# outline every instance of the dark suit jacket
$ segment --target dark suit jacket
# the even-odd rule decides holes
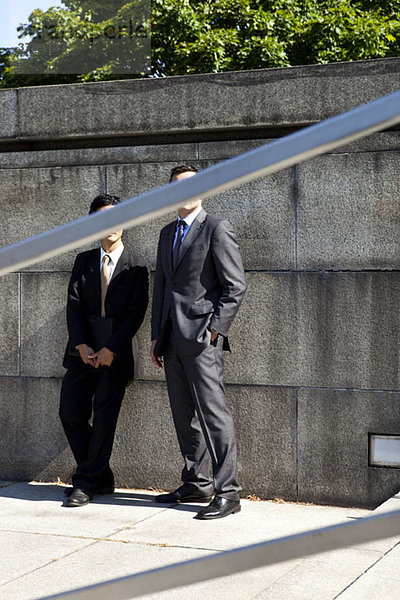
[[[246,284],[242,262],[237,241],[231,226],[228,222],[209,215],[203,209],[194,221],[181,245],[175,270],[172,266],[172,248],[176,225],[176,220],[163,228],[160,235],[155,276],[152,316],[152,339],[157,339],[162,335],[169,317],[173,324],[178,343],[189,352],[195,352],[208,345],[210,336],[208,328],[213,328],[225,337],[229,327],[238,309],[246,289]]]
[[[139,257],[132,254],[125,248],[114,270],[107,292],[105,302],[106,316],[115,319],[115,331],[106,344],[107,348],[116,354],[110,369],[114,372],[121,382],[125,383],[134,377],[134,362],[132,352],[132,338],[136,333],[143,321],[148,303],[148,271],[143,260]],[[64,368],[71,369],[81,367],[83,363],[79,356],[73,356],[70,351],[80,344],[84,343],[91,346],[89,323],[90,316],[100,316],[101,308],[100,257],[100,248],[77,254],[68,288],[67,315],[67,323],[69,338],[63,362]],[[94,368],[89,365],[89,369]]]

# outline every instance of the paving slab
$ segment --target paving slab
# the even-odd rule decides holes
[[[294,568],[259,594],[255,596],[255,600],[295,599],[300,600],[333,600],[346,586],[350,584],[375,561],[380,558],[379,552],[364,550],[345,549],[333,552],[325,553],[298,561]],[[376,597],[370,595],[369,600]]]
[[[73,553],[61,560],[48,565],[45,569],[46,573],[45,578],[42,571],[33,570],[18,579],[0,587],[0,598],[5,600],[10,597],[14,600],[31,600],[52,594],[70,590],[79,587],[94,584],[109,579],[120,577],[144,569],[149,569],[171,563],[178,562],[187,558],[196,558],[206,553],[202,551],[192,550],[169,549],[167,554],[162,548],[103,542],[99,541]]]
[[[124,539],[145,543],[150,543],[156,536],[160,543],[170,545],[178,545],[182,547],[192,547],[195,539],[195,546],[212,550],[222,551],[245,545],[255,544],[264,541],[342,522],[368,515],[370,511],[332,507],[327,508],[320,506],[273,502],[262,502],[243,500],[241,513],[234,515],[228,519],[204,522],[193,519],[201,505],[188,504],[175,506],[164,513],[155,516],[147,523],[138,522],[124,531]],[[281,519],[284,511],[285,518]]]
[[[374,564],[372,568],[363,573],[362,577],[357,578],[340,596],[340,600],[368,600],[382,598],[386,600],[394,600],[400,597],[400,542],[394,548],[387,553]]]
[[[5,531],[22,532],[48,535],[52,534],[93,538],[102,538],[118,532],[121,528],[132,525],[155,514],[167,510],[163,506],[153,503],[150,495],[131,492],[126,492],[122,490],[111,496],[98,497],[91,503],[83,509],[68,509],[64,507],[64,486],[57,485],[19,483],[0,490],[0,532]]]
[[[38,534],[1,531],[1,545],[4,550],[0,564],[0,598],[7,597],[3,589],[12,589],[15,582],[28,573],[40,572],[43,577],[41,569],[77,551],[92,544],[94,540],[80,539],[76,536],[43,535],[40,531]],[[14,597],[11,592],[9,598]]]
[[[54,590],[67,591],[78,586],[90,585],[102,580],[120,577],[136,572],[163,566],[177,562],[209,555],[209,551],[196,549],[163,547],[144,545],[98,542],[46,567],[46,580],[39,571],[27,574],[18,581],[0,588],[3,593],[8,592],[13,600],[33,600],[41,597],[31,591],[40,589],[42,596],[52,594]],[[155,594],[151,594],[145,597],[156,600],[196,600],[215,597],[221,600],[240,600],[244,598],[251,598],[277,579],[283,577],[292,567],[291,563],[282,564],[264,569],[258,569],[252,572],[185,587]]]

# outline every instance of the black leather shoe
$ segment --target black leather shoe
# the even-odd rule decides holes
[[[240,512],[241,508],[239,500],[231,500],[218,496],[216,496],[208,506],[203,508],[199,512],[194,518],[202,520],[208,520],[222,518],[232,514]]]
[[[73,488],[72,492],[68,498],[66,502],[66,507],[72,507],[83,506],[89,503],[93,496],[83,490],[79,488]]]
[[[212,499],[212,495],[208,494],[201,493],[201,491],[192,486],[188,486],[182,485],[178,489],[171,493],[163,494],[159,495],[155,497],[155,501],[159,503],[164,503],[168,504],[175,503],[208,502]]]

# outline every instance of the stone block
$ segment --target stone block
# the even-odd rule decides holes
[[[79,167],[91,165],[119,164],[164,161],[185,161],[197,159],[197,145],[193,143],[189,144],[176,144],[110,147],[65,149],[59,150],[42,150],[19,152],[4,152],[0,154],[0,168],[15,168],[50,167],[73,166]]]
[[[396,199],[400,194],[400,180],[399,175],[400,151],[384,152],[357,153],[322,156],[302,164],[298,168],[298,217],[297,221],[298,243],[298,269],[331,269],[335,270],[374,269],[400,269],[400,239],[398,234],[400,221],[400,210]]]
[[[254,181],[218,195],[205,201],[204,206],[209,213],[221,218],[227,219],[234,227],[241,250],[243,263],[245,270],[290,270],[295,268],[295,218],[293,202],[294,172],[291,168]]]
[[[76,167],[25,169],[0,169],[0,183],[1,201],[3,209],[0,227],[0,234],[3,247],[86,215],[89,209],[90,204],[94,197],[104,191],[104,175],[102,167]],[[30,267],[29,270],[71,270],[76,251],[68,252]]]
[[[19,375],[20,365],[19,345],[20,317],[20,276],[17,274],[10,274],[1,278],[0,301],[0,329],[1,333],[0,342],[0,376],[15,375]]]
[[[357,388],[399,390],[400,290],[400,274],[396,272],[321,273],[247,273],[248,289],[238,314],[229,332],[233,354],[226,356],[226,379],[228,383]]]
[[[154,366],[150,358],[151,332],[151,314],[153,290],[154,273],[150,273],[149,304],[144,321],[137,335],[142,371],[141,379],[149,381],[165,381],[165,377],[164,370]]]
[[[400,132],[393,130],[391,131],[388,130],[376,133],[336,148],[329,154],[361,152],[382,152],[386,151],[399,150],[400,140]]]
[[[67,292],[69,273],[38,273],[22,273],[22,303],[21,344],[21,367],[22,375],[28,377],[61,377],[66,372],[62,366],[63,357],[68,336],[66,324],[66,312]]]
[[[304,373],[299,373],[299,366],[297,328],[298,323],[297,304],[301,296],[299,278],[298,274],[270,273],[246,273],[247,289],[244,299],[228,334],[232,353],[225,353],[225,379],[227,383],[238,383],[252,385],[299,385],[304,378]]]
[[[241,154],[257,148],[272,141],[271,139],[261,139],[249,140],[229,140],[209,142],[201,142],[198,144],[199,148],[199,154],[198,158],[201,160],[223,160],[234,157]]]
[[[0,407],[2,415],[3,434],[0,440],[0,478],[14,480],[19,479],[43,481],[69,481],[75,464],[58,417],[61,378],[0,377]],[[118,485],[124,487],[171,487],[179,483],[182,464],[171,417],[166,390],[163,384],[137,382],[128,387],[123,403],[111,465],[115,471]],[[164,462],[160,456],[168,457]]]
[[[296,496],[296,393],[294,389],[257,386],[242,386],[228,385],[226,391],[231,406],[238,437],[238,477],[243,489],[242,495],[245,497],[250,494],[269,499],[278,498],[295,501]]]
[[[237,431],[239,451],[239,479],[243,487],[243,495],[254,494],[264,498],[284,497],[289,500],[296,500],[296,403],[294,390],[236,386],[227,386],[227,396],[233,413]],[[156,382],[137,382],[128,387],[124,400],[117,431],[112,463],[119,485],[123,487],[175,489],[180,483],[180,475],[183,464],[175,433],[165,384]]]
[[[181,483],[180,476],[183,464],[172,419],[166,387],[165,383],[157,382],[135,382],[128,386],[123,402],[118,424],[112,460],[112,466],[119,487],[142,488],[159,488],[169,490],[175,489]]]
[[[59,476],[63,481],[70,476],[73,461],[58,415],[60,380],[48,378],[28,378],[0,377],[0,400],[2,419],[2,434],[0,438],[0,478],[14,480],[20,479],[33,480],[55,481]]]
[[[368,433],[400,434],[400,394],[396,392],[380,392],[345,390],[302,389],[298,393],[298,429],[299,433],[298,472],[299,500],[325,504],[353,506],[375,507],[396,493],[400,487],[400,470],[395,468],[368,467]]]
[[[0,138],[7,139],[18,135],[18,109],[17,90],[5,89],[0,90]]]
[[[241,249],[245,268],[254,270],[275,269],[289,270],[294,267],[294,210],[292,201],[294,181],[293,170],[288,169],[280,173],[264,178],[204,201],[204,208],[210,213],[230,221],[236,232]],[[108,189],[110,193],[117,193],[124,197],[136,195],[164,184],[168,182],[170,170],[176,163],[164,163],[159,164],[115,165],[107,167]],[[176,217],[176,212],[172,211],[163,216],[134,227],[126,232],[127,243],[136,253],[143,255],[154,270],[159,233],[162,227]],[[202,169],[210,164],[191,162]]]
[[[356,61],[349,63],[282,68],[153,79],[103,82],[79,85],[63,85],[23,88],[19,90],[19,136],[24,137],[74,137],[78,135],[155,134],[216,129],[235,129],[239,128],[300,125],[324,119],[394,91],[398,88],[400,60],[393,58],[386,60]]]

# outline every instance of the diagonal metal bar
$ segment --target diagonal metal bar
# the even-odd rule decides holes
[[[368,542],[400,535],[400,510],[365,518],[355,522],[335,525],[273,540],[167,566],[67,592],[40,599],[43,600],[123,600],[127,600],[224,576],[235,574],[256,568],[269,566],[273,564]]]
[[[203,170],[194,177],[160,187],[135,197],[126,200],[109,211],[101,211],[13,244],[0,250],[0,275],[17,270],[100,238],[110,231],[138,224],[178,207],[186,202],[200,197],[207,198],[255,179],[275,172],[400,122],[400,90],[389,95],[284,137],[258,148]]]

